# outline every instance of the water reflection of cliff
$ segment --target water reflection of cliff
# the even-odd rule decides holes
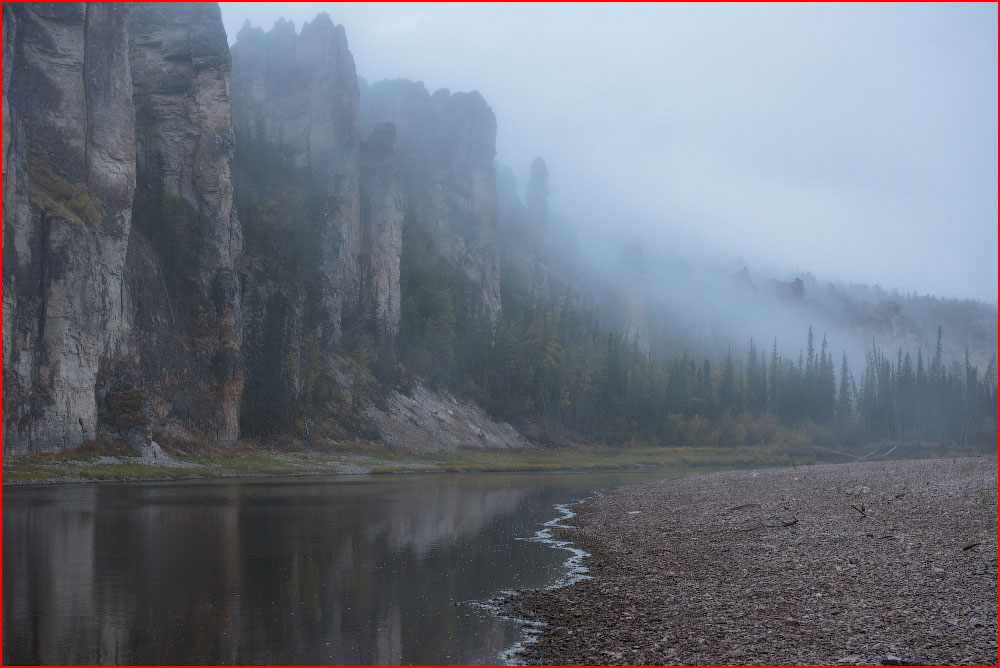
[[[341,484],[224,482],[186,485],[110,485],[18,490],[4,496],[4,663],[415,663],[491,661],[514,639],[516,629],[458,602],[485,598],[506,587],[542,584],[524,578],[553,572],[562,556],[540,546],[511,540],[526,533],[525,506],[548,507],[566,495],[528,477],[511,486],[503,482],[440,477],[415,482]]]
[[[519,487],[494,488],[477,490],[455,485],[439,485],[431,494],[423,486],[411,487],[391,495],[384,505],[385,512],[368,524],[367,533],[372,538],[384,535],[392,548],[409,548],[421,555],[437,546],[457,540],[463,535],[478,532],[497,518],[513,514],[530,491]]]
[[[10,512],[9,494],[5,492],[7,504],[3,514],[3,620],[3,663],[88,663],[98,656],[99,637],[87,612],[94,609],[94,535],[92,501],[94,488],[74,488],[70,494],[80,506],[53,513],[53,495],[41,495],[36,504],[17,512]],[[14,620],[28,619],[30,627],[20,629]],[[81,614],[59,614],[59,611],[76,611]]]
[[[19,496],[6,494],[4,516],[4,663],[97,663],[178,662],[201,654],[227,660],[226,639],[238,621],[238,606],[226,603],[225,591],[237,589],[239,578],[237,505],[224,503],[192,510],[142,498],[157,497],[156,487],[106,486],[82,486],[47,490],[44,498],[21,503]]]

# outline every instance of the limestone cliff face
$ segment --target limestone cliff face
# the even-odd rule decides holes
[[[363,271],[375,297],[377,312],[383,316],[389,330],[394,333],[398,331],[400,316],[400,261],[402,252],[403,196],[395,149],[395,126],[387,123],[376,126],[362,144],[361,191],[362,195],[361,210],[363,235]]]
[[[8,233],[11,233],[11,243],[17,227],[14,221],[18,206],[27,206],[28,202],[24,182],[26,171],[23,132],[14,118],[8,103],[8,93],[13,69],[17,23],[13,4],[4,4],[2,8],[3,14],[3,28],[2,113],[2,167],[3,189],[2,194],[3,248],[4,256],[2,329],[4,384],[7,385],[7,372],[13,349],[13,337],[17,300],[14,276],[14,258],[13,251],[8,257],[8,250],[14,251],[8,240]],[[6,420],[3,427],[4,443],[8,442]],[[5,411],[8,405],[6,391],[3,398]],[[22,219],[30,217],[30,212],[20,214]],[[17,140],[13,135],[17,132]]]
[[[231,57],[218,6],[200,3],[136,4],[39,4],[3,5],[3,300],[4,450],[10,453],[65,449],[96,437],[120,438],[140,449],[148,447],[153,429],[230,444],[239,438],[243,420],[273,403],[274,388],[292,385],[294,398],[322,392],[324,406],[338,406],[337,379],[316,383],[317,368],[332,364],[340,337],[371,329],[370,306],[391,334],[399,331],[404,223],[428,231],[440,260],[465,272],[481,313],[496,320],[500,307],[494,114],[477,93],[427,92],[420,83],[393,82],[373,87],[362,118],[359,86],[344,30],[322,14],[296,34],[290,23],[279,23],[273,31],[243,30]],[[237,188],[248,196],[246,239],[234,205]],[[262,422],[288,423],[296,411],[278,406],[280,416],[263,415]],[[266,166],[255,173],[254,156],[267,154]]]
[[[242,230],[233,205],[232,165],[235,145],[229,90],[230,55],[218,5],[198,3],[134,4],[129,45],[132,79],[135,90],[139,196],[136,203],[137,238],[128,256],[137,307],[136,334],[147,392],[156,397],[157,419],[166,425],[176,424],[228,445],[239,435],[239,406],[245,377],[240,352],[243,329],[237,262],[242,253]]]
[[[407,224],[422,225],[433,234],[439,254],[449,263],[462,268],[478,292],[479,308],[494,321],[500,310],[498,213],[495,158],[496,118],[478,92],[452,94],[444,89],[430,95],[422,83],[396,80],[379,82],[362,90],[361,118],[364,129],[388,122],[397,127],[397,143],[407,202]]]
[[[129,332],[129,314],[121,286],[129,237],[135,173],[134,116],[128,55],[129,5],[68,3],[4,5],[3,272],[4,452],[50,451],[75,446],[97,434],[99,403]]]
[[[339,339],[345,308],[355,299],[361,284],[362,253],[360,136],[357,124],[359,95],[354,64],[343,27],[334,25],[326,14],[320,14],[315,20],[304,25],[298,35],[290,22],[279,21],[269,33],[248,27],[241,31],[233,48],[233,68],[232,81],[234,122],[239,136],[271,144],[288,156],[293,166],[306,170],[321,198],[319,234],[322,301],[328,326],[325,339],[330,343]]]

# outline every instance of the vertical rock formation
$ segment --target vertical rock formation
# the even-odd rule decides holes
[[[361,211],[363,235],[363,268],[376,302],[376,308],[391,333],[398,332],[400,316],[400,261],[402,250],[403,198],[395,151],[395,126],[387,123],[377,125],[361,145],[362,162],[361,175]]]
[[[129,319],[121,284],[129,237],[135,178],[134,117],[128,55],[129,5],[68,3],[4,5],[3,274],[4,452],[52,451],[77,445],[95,436],[98,422],[98,401],[128,332]]]
[[[321,199],[318,239],[322,302],[327,322],[327,342],[339,339],[345,307],[357,296],[360,287],[362,246],[360,179],[360,139],[357,123],[359,95],[354,63],[343,27],[334,25],[325,13],[303,26],[298,36],[290,22],[281,20],[268,33],[248,26],[241,30],[234,48],[232,81],[234,120],[239,136],[270,144],[289,158],[294,167],[305,169]]]
[[[580,297],[580,288],[576,273],[577,256],[576,237],[573,227],[567,220],[551,214],[549,204],[549,171],[543,158],[535,158],[532,162],[523,204],[518,193],[516,180],[512,171],[505,167],[498,178],[498,186],[501,255],[504,265],[503,279],[519,291],[533,299],[551,303],[562,303],[568,298],[576,300]]]
[[[14,378],[7,375],[13,353],[13,337],[17,300],[14,266],[15,260],[12,244],[14,235],[18,227],[15,223],[18,206],[28,206],[24,182],[26,171],[23,132],[15,120],[8,102],[8,95],[14,64],[15,43],[17,28],[14,5],[5,3],[2,7],[3,14],[2,97],[2,174],[3,267],[2,355],[5,390],[3,400],[5,414],[8,407],[7,393],[14,387]],[[7,420],[3,425],[3,440],[7,443]],[[29,211],[20,213],[21,221],[30,217]],[[22,221],[22,234],[26,232]],[[8,233],[12,239],[8,244]]]
[[[549,214],[549,175],[548,168],[544,160],[540,157],[534,159],[530,168],[530,176],[526,191],[526,204],[528,209],[534,216],[542,232],[546,232]]]
[[[453,94],[444,89],[429,95],[422,83],[396,80],[377,83],[362,90],[362,127],[369,127],[388,122],[396,126],[400,159],[407,199],[407,222],[424,226],[435,239],[437,250],[448,263],[461,268],[476,288],[479,309],[492,320],[496,320],[500,308],[498,211],[495,158],[496,120],[491,109],[477,92]]]
[[[230,55],[218,5],[198,3],[135,4],[132,10],[130,56],[136,111],[139,197],[136,204],[137,241],[129,254],[137,306],[137,339],[148,389],[156,396],[159,419],[180,423],[222,443],[233,443],[239,434],[239,406],[243,387],[241,298],[236,263],[242,252],[242,231],[233,206],[232,162],[235,143],[229,93]]]
[[[397,335],[401,316],[400,272],[404,219],[430,241],[428,256],[469,295],[463,311],[496,320],[500,309],[498,211],[495,156],[496,119],[479,93],[427,92],[423,85],[397,81],[377,85],[368,97],[362,142],[358,81],[343,29],[322,14],[296,34],[291,23],[280,22],[269,32],[245,28],[231,57],[217,5],[197,3],[146,4],[29,4],[3,6],[3,347],[5,452],[67,449],[97,436],[119,439],[141,450],[149,447],[153,428],[228,444],[240,437],[241,418],[259,413],[259,427],[294,425],[299,403],[338,401],[336,378],[317,381],[338,341],[371,341],[374,323]],[[234,206],[237,168],[247,197],[247,240]]]

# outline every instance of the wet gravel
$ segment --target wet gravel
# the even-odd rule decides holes
[[[576,507],[575,528],[564,532],[593,555],[587,561],[595,578],[560,589],[522,592],[508,601],[509,612],[548,624],[520,658],[527,663],[588,664],[865,664],[870,665],[997,664],[997,458],[878,462],[719,473],[642,484],[611,492]]]

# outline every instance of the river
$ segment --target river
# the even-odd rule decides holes
[[[351,477],[238,479],[200,481],[10,487],[3,489],[3,664],[494,664],[522,636],[518,623],[497,617],[478,603],[512,589],[548,586],[566,574],[567,551],[525,539],[558,514],[554,505],[578,499],[604,487],[681,472],[557,474],[433,474]]]

